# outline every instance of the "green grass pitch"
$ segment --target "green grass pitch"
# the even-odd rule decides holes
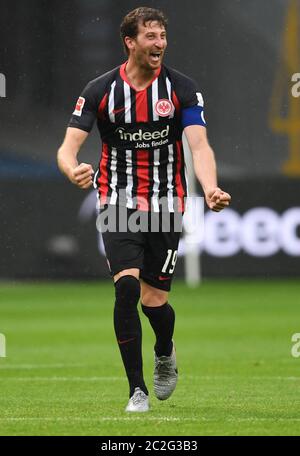
[[[125,414],[124,409],[128,400],[128,388],[112,326],[113,286],[109,282],[89,283],[0,284],[0,332],[6,336],[7,358],[0,358],[0,435],[142,435],[146,436],[165,435],[183,436],[202,435],[300,435],[300,358],[291,357],[292,335],[300,331],[300,281],[244,281],[205,281],[201,287],[191,290],[179,281],[175,282],[170,301],[176,310],[176,327],[175,338],[178,358],[179,378],[177,389],[169,400],[160,403],[154,396],[152,390],[153,352],[154,337],[147,319],[142,314],[144,366],[145,376],[150,393],[151,412],[144,414]]]

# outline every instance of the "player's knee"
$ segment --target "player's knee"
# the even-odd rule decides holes
[[[115,292],[116,300],[115,304],[117,307],[136,308],[140,297],[140,283],[138,279],[131,275],[123,276],[115,282]]]
[[[168,301],[168,292],[161,290],[156,289],[158,290],[147,290],[143,292],[142,297],[142,303],[144,306],[157,307],[161,306]]]

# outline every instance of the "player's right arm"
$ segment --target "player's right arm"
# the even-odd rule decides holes
[[[94,172],[92,167],[90,164],[82,163],[79,164],[77,158],[78,153],[82,145],[86,139],[89,133],[78,128],[68,127],[66,133],[63,143],[59,149],[57,155],[58,166],[62,173],[66,175],[69,180],[74,184],[83,189],[87,189],[92,186],[92,177]]]
[[[101,80],[99,78],[88,83],[82,92],[76,103],[75,108],[68,125],[63,143],[58,151],[57,160],[59,168],[67,177],[72,183],[83,189],[87,189],[92,186],[92,176],[94,172],[91,165],[86,163],[78,163],[77,156],[83,144],[92,128],[97,116],[99,101],[99,96],[102,96],[103,88],[101,84]]]

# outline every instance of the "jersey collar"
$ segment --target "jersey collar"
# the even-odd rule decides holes
[[[155,79],[159,77],[161,70],[162,66],[161,66],[157,69],[153,78],[148,85],[144,89],[140,90],[138,90],[134,87],[132,85],[128,79],[125,70],[126,66],[128,62],[129,61],[127,61],[123,63],[120,68],[120,75],[123,80],[134,90],[137,92],[141,92],[148,89],[151,86]]]

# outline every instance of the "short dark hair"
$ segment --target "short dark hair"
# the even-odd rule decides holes
[[[135,9],[130,12],[124,17],[120,26],[120,34],[121,38],[125,51],[128,55],[129,52],[124,40],[126,36],[133,38],[137,37],[138,31],[138,26],[141,22],[145,26],[146,23],[150,21],[156,21],[162,26],[166,28],[168,22],[162,11],[152,8],[144,7],[140,7]]]

